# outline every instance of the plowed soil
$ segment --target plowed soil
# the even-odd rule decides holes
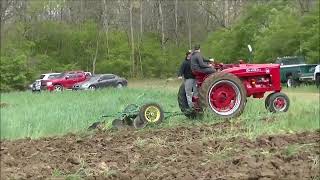
[[[1,179],[55,179],[72,174],[88,179],[181,179],[186,180],[195,179],[316,179],[320,177],[319,167],[320,141],[319,131],[296,134],[265,136],[251,140],[230,134],[238,128],[227,123],[209,126],[187,127],[181,127],[169,129],[154,129],[140,131],[124,130],[113,132],[98,132],[81,136],[71,134],[61,137],[44,138],[36,140],[27,139],[1,142]]]

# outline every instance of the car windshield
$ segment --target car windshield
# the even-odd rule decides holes
[[[281,58],[276,60],[276,62],[277,64],[286,65],[303,64],[305,64],[305,62],[303,58],[301,57],[292,57],[290,58]]]
[[[97,80],[102,76],[94,75],[96,76],[91,76],[89,80],[92,81]]]
[[[58,74],[55,78],[60,78],[65,76],[67,74],[65,73],[60,73],[62,74]]]
[[[46,76],[43,74],[41,75],[40,75],[39,79],[42,79]]]
[[[53,74],[49,76],[48,79],[53,79],[59,77],[60,77],[61,74]]]

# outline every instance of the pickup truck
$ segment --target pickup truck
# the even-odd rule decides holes
[[[287,87],[294,87],[298,85],[302,82],[306,82],[313,81],[314,78],[313,78],[315,70],[316,64],[306,64],[304,58],[302,57],[292,56],[294,57],[286,57],[278,58],[275,63],[280,64],[281,80],[282,83],[286,83]]]
[[[55,78],[41,81],[41,85],[45,87],[41,89],[46,89],[50,91],[62,91],[65,89],[72,89],[73,86],[77,83],[82,82],[87,80],[89,76],[83,71],[70,71],[61,74]]]
[[[41,81],[44,80],[53,79],[61,74],[62,73],[47,73],[45,74],[41,74],[39,78],[40,79],[35,80],[35,82],[30,85],[29,86],[32,91],[33,92],[37,92],[41,91]]]

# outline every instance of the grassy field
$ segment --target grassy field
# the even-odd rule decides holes
[[[133,103],[140,104],[144,102],[157,102],[162,105],[165,111],[179,111],[176,94],[180,81],[152,80],[145,81],[131,81],[129,88],[119,89],[106,89],[93,92],[89,91],[83,92],[77,92],[67,91],[60,93],[50,93],[46,92],[38,94],[34,94],[30,92],[19,92],[5,93],[1,94],[1,103],[4,104],[1,108],[1,139],[15,139],[27,137],[36,138],[45,136],[62,135],[71,132],[84,132],[92,123],[97,121],[101,115],[114,114],[121,111],[126,105]],[[276,133],[302,131],[319,129],[319,90],[313,86],[307,86],[291,89],[283,88],[291,100],[291,104],[288,112],[280,114],[272,114],[267,112],[264,107],[264,100],[252,99],[250,98],[243,114],[232,121],[244,123],[246,129],[245,136],[252,137],[266,133],[271,134]],[[205,123],[215,123],[220,121],[220,120],[207,114],[202,120],[191,120],[187,119],[183,116],[178,116],[167,119],[164,123],[157,127],[165,128],[174,126],[185,125],[192,125],[196,126]],[[112,121],[112,118],[107,118],[108,123]]]

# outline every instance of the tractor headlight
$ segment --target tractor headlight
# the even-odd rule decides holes
[[[52,82],[47,82],[46,84],[47,86],[51,86],[52,84]]]

